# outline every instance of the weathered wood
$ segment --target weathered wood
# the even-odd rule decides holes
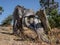
[[[14,10],[13,15],[13,33],[15,34],[19,33],[17,31],[19,30],[22,34],[22,17],[24,10],[23,12],[24,8],[24,7],[17,5]]]
[[[25,10],[25,8],[18,5],[18,6],[16,6],[13,14],[13,19],[15,20],[13,21],[13,32],[14,34],[18,34],[20,36],[20,35],[23,36],[22,38],[25,38],[25,36],[27,36],[33,39],[35,39],[37,37],[37,34],[32,30],[26,27],[27,29],[24,29],[23,25],[24,26],[24,22],[23,19],[25,16],[34,15],[34,11],[30,10],[30,9],[27,9]],[[25,20],[26,22],[27,20]],[[27,23],[26,24],[28,26]],[[25,30],[27,30],[26,32]],[[18,33],[19,30],[19,33]],[[28,30],[27,29],[28,29]]]
[[[39,18],[41,21],[44,27],[44,29],[46,32],[47,33],[50,29],[51,31],[51,28],[49,24],[48,19],[47,19],[45,10],[39,10],[37,13],[37,14],[39,17]]]
[[[45,33],[43,27],[40,28],[39,27],[36,31],[38,36],[39,41],[43,41],[49,43],[50,43],[50,41],[48,37]]]
[[[13,23],[13,33],[16,33],[17,34],[18,28],[21,34],[24,34],[22,35],[24,37],[24,36],[27,36],[33,39],[36,39],[37,36],[38,35],[39,40],[42,39],[43,41],[49,42],[49,41],[44,31],[44,29],[46,30],[50,30],[49,24],[47,18],[46,18],[46,14],[44,10],[41,10],[39,11],[38,15],[43,25],[44,25],[44,29],[43,29],[43,27],[41,27],[37,29],[34,31],[34,30],[28,28],[28,26],[30,26],[30,23],[28,24],[28,22],[26,22],[27,21],[27,19],[25,20],[25,23],[26,23],[27,27],[24,29],[24,26],[26,26],[23,24],[24,23],[23,19],[25,16],[29,16],[29,15],[35,15],[35,13],[33,13],[33,11],[30,10],[25,10],[22,7],[18,6],[15,8],[13,16],[14,17],[14,23]],[[24,14],[23,12],[25,12]],[[28,11],[26,12],[26,11]],[[26,29],[27,28],[27,29]],[[26,31],[27,30],[27,31]],[[35,32],[36,31],[36,32]]]
[[[46,16],[45,10],[40,10],[36,13],[41,21],[41,22],[43,25],[44,26],[36,30],[39,40],[42,40],[48,43],[50,43],[50,40],[49,40],[47,35],[44,33],[48,33],[49,30],[51,30],[51,28],[49,24],[48,20]]]

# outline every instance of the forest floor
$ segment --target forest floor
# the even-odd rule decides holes
[[[0,45],[60,45],[60,29],[54,28],[52,31],[54,35],[52,36],[56,36],[55,37],[54,39],[53,37],[53,41],[55,41],[55,38],[58,40],[57,41],[52,43],[53,44],[49,44],[44,42],[41,43],[37,42],[39,43],[36,42],[24,40],[16,40],[21,38],[13,35],[11,35],[12,31],[12,27],[0,27]],[[50,36],[51,36],[51,35],[50,34]]]

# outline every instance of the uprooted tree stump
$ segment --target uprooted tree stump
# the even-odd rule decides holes
[[[46,13],[45,10],[41,10],[41,9],[36,13],[41,21],[41,22],[43,24],[43,28],[41,28],[36,30],[37,34],[39,38],[39,40],[42,39],[44,41],[49,43],[51,43],[50,36],[48,40],[48,36],[46,34],[49,34],[50,33],[49,31],[51,31],[51,28],[49,24],[48,20],[46,16]],[[46,34],[45,33],[46,33]]]
[[[38,37],[38,39],[41,41],[42,40],[46,42],[50,43],[50,40],[49,40],[47,35],[44,33],[47,32],[52,29],[50,27],[48,21],[48,20],[46,16],[45,10],[40,10],[38,13],[39,18],[41,21],[44,27],[43,27],[36,29],[37,34],[36,36],[36,34],[32,29],[31,31],[28,27],[28,30],[24,32],[24,34],[31,38],[36,39],[37,35]],[[31,32],[28,32],[29,31]]]
[[[41,21],[44,27],[44,30],[47,34],[49,30],[50,32],[51,28],[48,21],[46,12],[44,11],[46,10],[40,10],[36,13],[39,17],[39,18]]]
[[[14,16],[14,23],[13,23],[14,25],[13,25],[13,33],[19,34],[18,31],[19,31],[22,37],[22,38],[25,38],[25,36],[29,37],[30,38],[35,40],[38,37],[38,40],[42,40],[46,42],[49,42],[49,40],[46,34],[45,34],[45,31],[51,30],[51,28],[50,28],[47,18],[46,18],[46,14],[44,10],[40,10],[37,15],[39,16],[39,18],[41,20],[41,22],[43,24],[44,27],[42,27],[35,30],[36,32],[33,31],[33,30],[32,30],[27,27],[25,29],[23,29],[24,27],[23,27],[22,19],[23,17],[19,17],[19,14],[22,13],[22,15],[24,14],[22,12],[18,13],[20,9],[21,11],[24,11],[24,8],[22,8],[21,6],[18,6],[16,7],[17,9],[15,9],[14,13],[13,13],[13,16]],[[32,14],[32,15],[35,15],[35,14]],[[33,13],[32,11],[31,12]],[[46,30],[44,31],[44,30]],[[21,8],[21,9],[20,8]],[[19,17],[19,18],[18,17]]]

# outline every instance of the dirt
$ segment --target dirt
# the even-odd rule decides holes
[[[12,27],[0,27],[0,45],[53,45],[55,44],[50,44],[43,42],[37,42],[39,43],[35,42],[26,40],[20,40],[21,38],[17,36],[11,35],[12,33]],[[60,30],[59,28],[58,30],[58,31],[54,32],[54,31],[51,32],[57,33],[56,32],[59,33],[58,36],[57,39],[58,37],[58,41],[60,39],[60,35],[59,35],[60,33],[58,32],[60,32],[59,30]],[[60,43],[57,41],[58,44],[57,45]],[[58,29],[55,29],[53,30],[57,30]],[[56,35],[57,34],[55,34],[55,35]]]

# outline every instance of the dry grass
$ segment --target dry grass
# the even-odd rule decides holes
[[[56,41],[51,44],[48,44],[44,42],[39,43],[38,41],[38,43],[31,41],[23,40],[19,40],[22,38],[12,35],[11,36],[12,31],[12,27],[0,27],[0,45],[55,45],[56,43],[56,45],[60,44],[60,29],[56,29],[56,28],[52,30],[53,35],[51,35],[49,36],[55,36],[53,41]],[[25,32],[29,33],[26,31],[25,31]],[[54,40],[57,39],[57,41]],[[53,37],[50,38],[52,39]],[[29,32],[30,32],[30,31],[29,30]]]

